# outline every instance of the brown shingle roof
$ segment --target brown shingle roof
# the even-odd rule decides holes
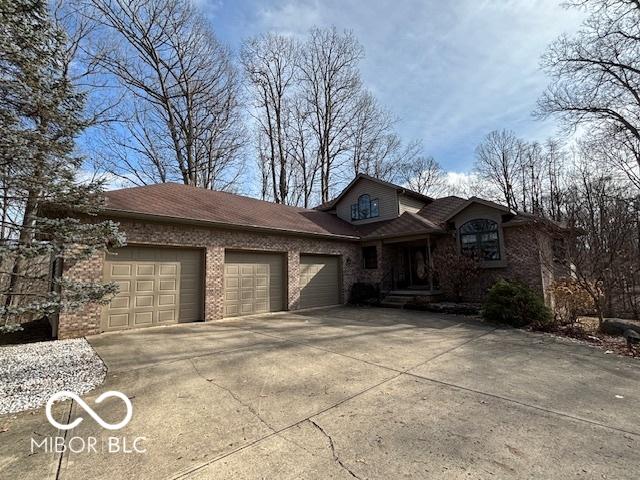
[[[428,233],[444,233],[443,229],[432,222],[416,214],[408,212],[404,212],[403,214],[396,218],[389,220],[372,223],[358,226],[358,231],[363,240],[369,240],[393,237],[407,236]]]
[[[358,237],[353,226],[331,214],[320,211],[282,205],[243,196],[173,183],[160,184],[122,189],[106,192],[106,211],[113,214],[122,213],[151,216],[179,221],[196,221],[228,226],[236,226],[269,230],[279,230],[296,233],[327,236]]]
[[[418,213],[419,216],[429,220],[435,224],[440,224],[446,221],[449,216],[456,210],[468,201],[463,198],[454,196],[446,197],[435,199],[430,203],[424,206]]]

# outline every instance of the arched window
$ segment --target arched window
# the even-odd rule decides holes
[[[491,261],[501,259],[499,236],[499,230],[497,222],[486,219],[478,219],[467,222],[460,227],[459,232],[462,254],[474,255],[483,260]]]
[[[351,206],[351,214],[352,220],[359,220],[378,217],[379,215],[378,199],[371,199],[368,194],[364,194],[359,197],[357,202]]]

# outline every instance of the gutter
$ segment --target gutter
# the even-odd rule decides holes
[[[421,231],[414,231],[409,233],[403,234],[387,234],[372,236],[362,237],[361,240],[364,241],[369,241],[389,239],[391,238],[395,239],[399,239],[418,236],[421,235],[445,235],[448,233],[445,231],[431,230],[425,230]]]
[[[294,231],[282,228],[235,224],[226,222],[210,221],[185,217],[177,217],[169,215],[153,214],[117,209],[103,208],[98,214],[98,216],[111,216],[125,218],[151,220],[160,222],[164,222],[193,225],[212,227],[239,231],[246,230],[255,232],[276,233],[287,236],[311,237],[335,240],[356,241],[361,241],[360,237],[347,235],[329,234],[310,232]]]

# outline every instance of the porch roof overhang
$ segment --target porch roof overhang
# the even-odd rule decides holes
[[[414,213],[408,212],[404,212],[402,215],[390,220],[359,226],[358,229],[362,241],[383,240],[389,240],[391,239],[400,241],[404,239],[410,240],[420,236],[425,236],[435,234],[447,234],[443,228],[424,218]]]

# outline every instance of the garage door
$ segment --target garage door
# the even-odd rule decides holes
[[[283,271],[284,257],[280,254],[271,254],[247,252],[226,252],[225,256],[224,279],[224,316],[229,317],[282,310],[284,290]]]
[[[105,281],[114,281],[119,287],[119,293],[104,307],[102,317],[102,330],[107,331],[202,320],[201,312],[202,304],[202,253],[198,250],[193,250],[132,247],[126,247],[106,256],[104,275]]]
[[[340,299],[339,263],[338,261],[339,257],[331,256],[301,255],[300,260],[300,308],[307,308],[340,304]]]

